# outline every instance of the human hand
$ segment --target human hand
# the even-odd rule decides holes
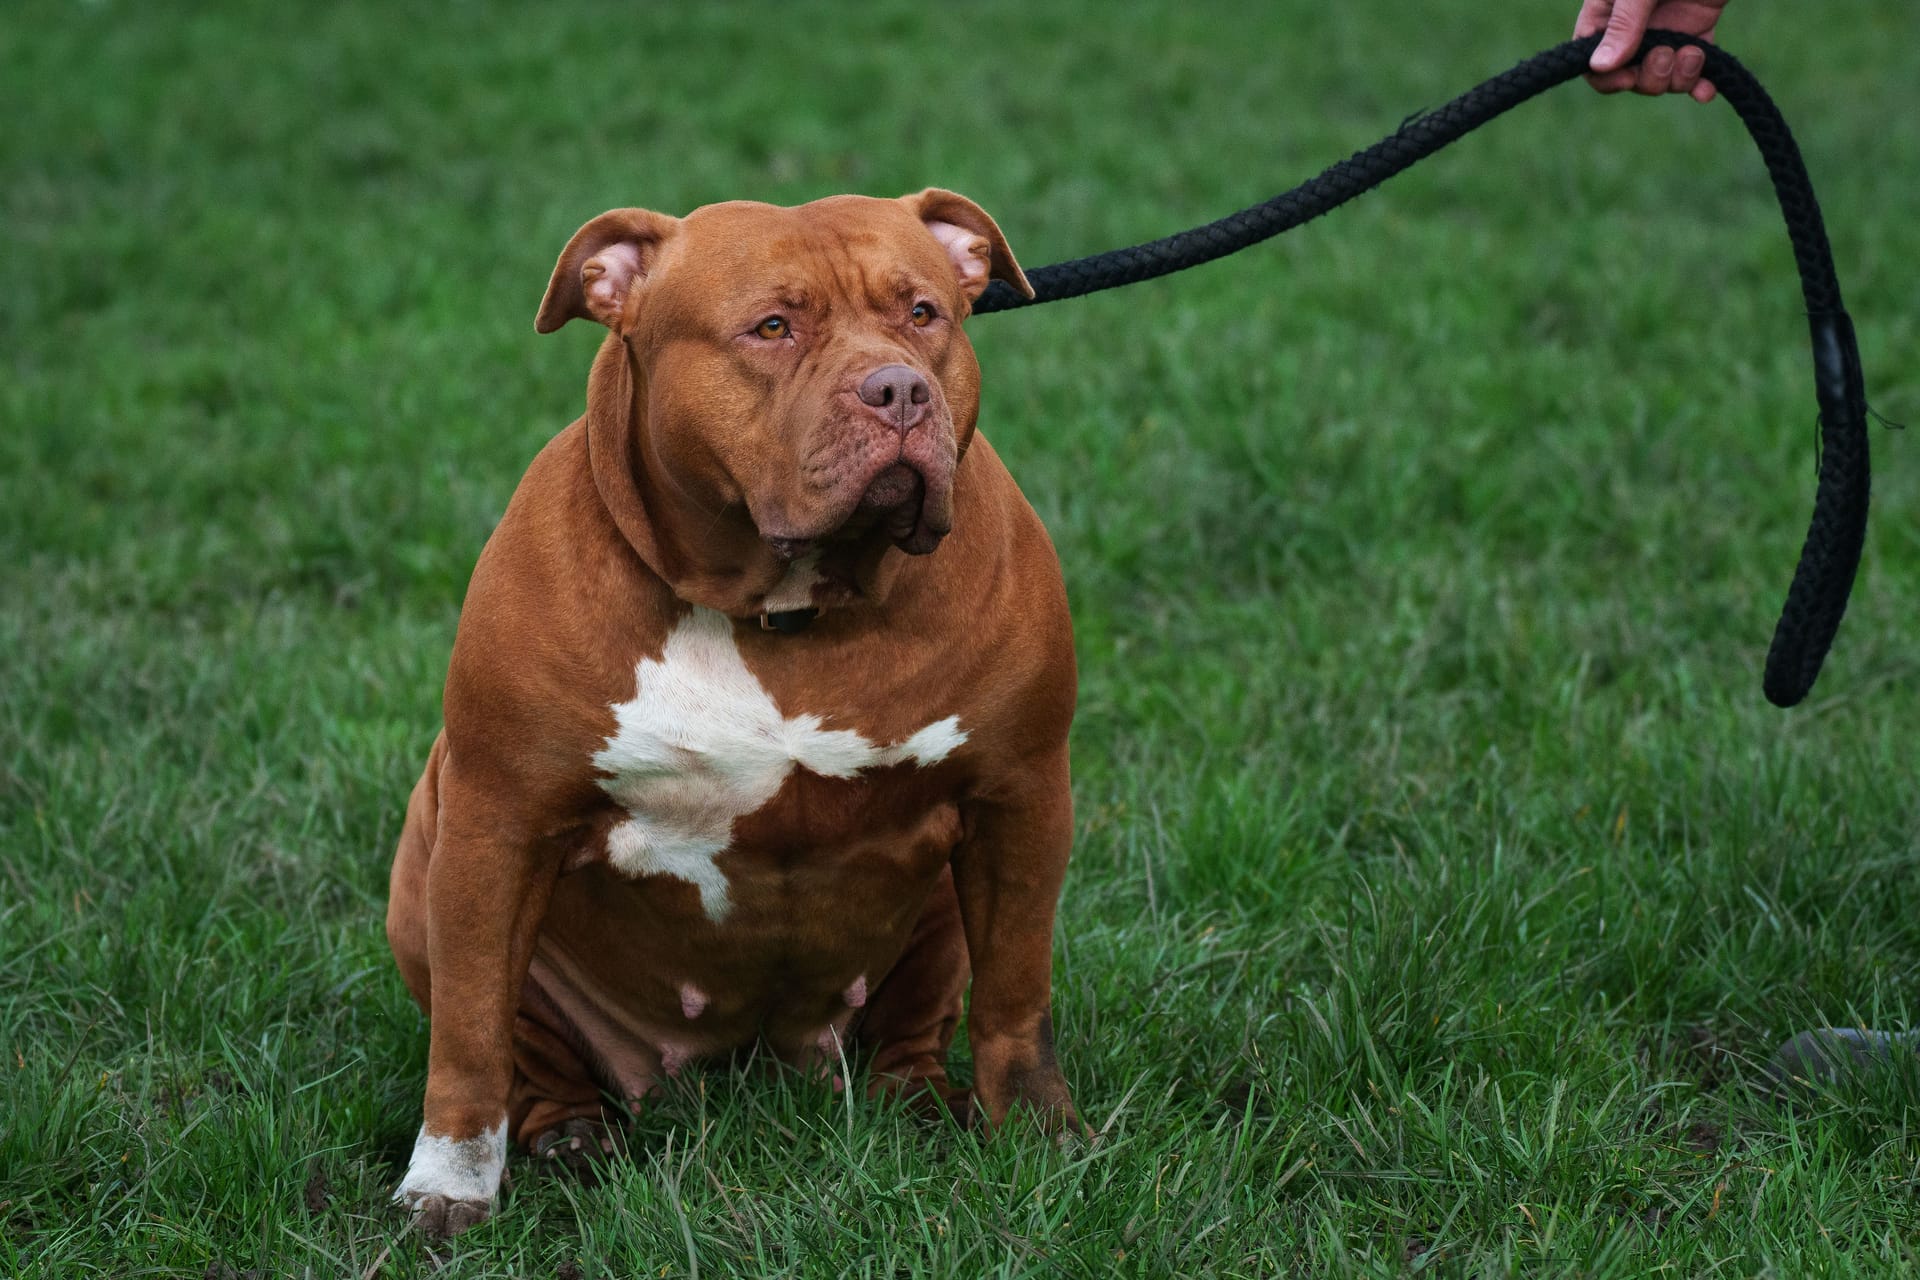
[[[1711,101],[1717,91],[1711,82],[1700,79],[1706,57],[1699,48],[1656,48],[1635,68],[1621,65],[1634,53],[1649,26],[1679,31],[1712,42],[1716,23],[1728,0],[1584,0],[1574,31],[1575,39],[1605,30],[1605,37],[1593,54],[1587,79],[1601,93],[1613,93],[1628,89],[1646,95],[1685,92],[1701,103]]]

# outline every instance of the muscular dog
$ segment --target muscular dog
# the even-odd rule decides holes
[[[971,200],[935,188],[898,200],[840,196],[792,208],[734,201],[676,218],[634,208],[611,211],[584,225],[563,250],[536,319],[541,333],[583,317],[608,327],[588,381],[586,412],[536,456],[478,562],[463,609],[444,694],[444,724],[410,800],[392,872],[387,933],[404,980],[431,1023],[424,1120],[397,1197],[428,1233],[458,1232],[490,1213],[510,1138],[538,1152],[599,1137],[607,1103],[636,1102],[691,1061],[757,1044],[791,1064],[829,1070],[852,1046],[869,1053],[868,1087],[1001,1122],[1020,1105],[1057,1131],[1081,1131],[1050,1041],[1051,931],[1072,837],[1067,738],[1076,689],[1070,624],[1056,557],[1042,525],[976,426],[980,370],[961,323],[991,278],[1032,292],[995,222]],[[944,1062],[971,975],[972,1095],[948,1083]]]

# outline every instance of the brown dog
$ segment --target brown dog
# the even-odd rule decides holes
[[[637,1100],[690,1060],[760,1043],[785,1061],[831,1071],[848,1044],[871,1050],[870,1089],[971,1107],[943,1067],[970,973],[974,1097],[990,1125],[1024,1104],[1057,1131],[1081,1131],[1050,1044],[1051,933],[1072,831],[1067,739],[1076,688],[1070,621],[1049,537],[976,426],[980,371],[960,324],[991,277],[1031,291],[992,218],[963,196],[931,189],[896,201],[842,196],[792,208],[726,202],[678,219],[638,209],[613,210],[583,226],[563,251],[536,321],[542,333],[584,316],[609,327],[588,381],[587,412],[536,457],[476,565],[453,652],[440,733],[411,798],[392,873],[387,933],[406,984],[431,1021],[424,1122],[397,1195],[430,1233],[456,1232],[489,1214],[510,1137],[549,1155],[601,1136],[603,1097]]]

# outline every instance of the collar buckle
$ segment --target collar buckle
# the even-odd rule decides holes
[[[820,611],[816,608],[809,607],[800,609],[771,612],[764,611],[759,614],[759,626],[762,631],[795,634],[805,630],[818,616]]]

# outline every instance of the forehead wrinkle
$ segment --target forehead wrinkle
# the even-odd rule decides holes
[[[754,218],[726,225],[707,251],[732,267],[738,281],[736,296],[752,306],[825,316],[844,304],[858,311],[891,311],[939,289],[910,249],[885,230],[835,219]]]
[[[879,286],[883,296],[892,301],[908,301],[922,291],[922,283],[909,271],[896,265],[891,265],[882,275]]]
[[[887,237],[866,227],[821,226],[810,250],[832,286],[833,295],[863,307],[887,307],[899,302],[920,287],[902,261],[896,245]]]
[[[880,309],[890,309],[911,300],[922,290],[911,271],[904,268],[896,255],[870,255],[854,260],[852,266],[858,277],[859,296],[867,305]]]
[[[811,308],[814,299],[802,285],[786,282],[774,284],[765,290],[763,295],[775,305],[792,310],[805,311]]]
[[[821,229],[809,247],[820,277],[826,280],[829,297],[846,299],[857,302],[860,296],[852,281],[847,278],[845,267],[855,261],[848,235],[839,229],[829,227]]]

